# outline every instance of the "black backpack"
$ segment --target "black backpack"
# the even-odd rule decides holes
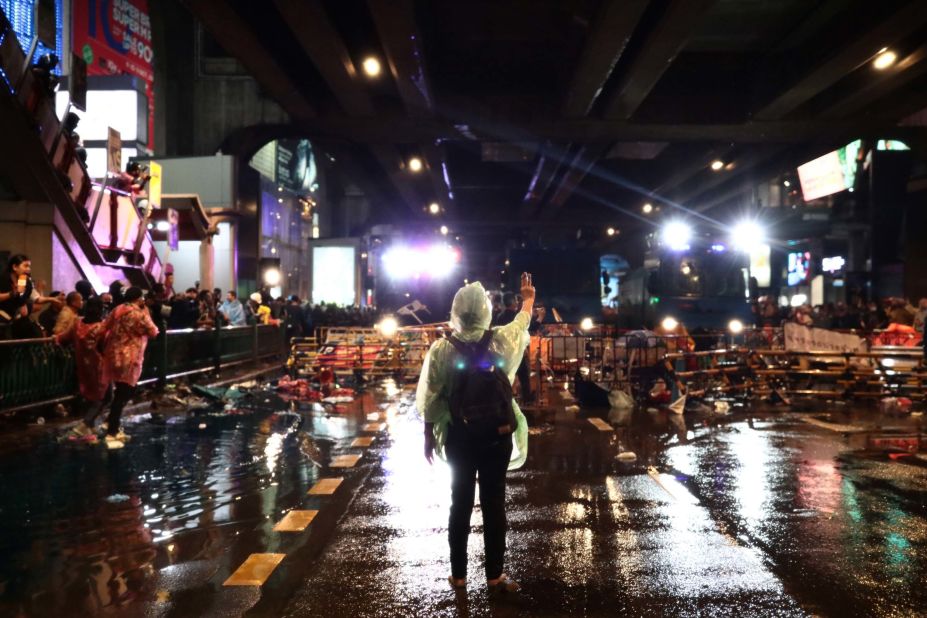
[[[497,441],[499,437],[513,433],[517,423],[513,408],[513,394],[512,387],[503,368],[497,364],[498,360],[488,349],[494,332],[487,330],[480,341],[471,343],[461,341],[450,335],[447,340],[455,347],[457,355],[451,368],[449,403],[453,426],[462,429],[471,441],[490,443]]]

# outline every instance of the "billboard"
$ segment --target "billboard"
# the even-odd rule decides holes
[[[800,285],[808,282],[811,276],[811,256],[810,252],[793,252],[788,254],[787,269],[787,284],[790,286]]]
[[[356,259],[355,246],[314,246],[312,250],[312,303],[332,303],[342,306],[351,306],[357,304],[356,287]]]
[[[73,0],[73,29],[72,33],[73,49],[87,64],[87,74],[91,76],[129,74],[143,81],[147,98],[148,118],[147,126],[142,128],[138,140],[152,149],[154,109],[153,84],[154,80],[151,24],[148,12],[148,0]]]
[[[844,172],[837,151],[833,151],[825,155],[798,167],[798,172],[804,200],[809,201],[845,190],[846,188]]]

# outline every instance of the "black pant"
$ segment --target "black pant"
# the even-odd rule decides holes
[[[524,401],[529,401],[533,399],[530,378],[530,364],[527,355],[523,357],[516,374],[520,386],[521,400]]]
[[[452,501],[449,520],[449,540],[452,576],[458,579],[466,578],[467,569],[467,544],[470,531],[470,520],[473,509],[476,479],[478,473],[485,551],[485,570],[487,579],[496,579],[502,574],[504,561],[506,528],[505,499],[505,478],[512,451],[511,433],[493,444],[483,445],[470,443],[451,426],[445,448],[452,473]]]
[[[83,415],[83,421],[86,426],[93,428],[97,418],[101,413],[106,404],[113,398],[113,389],[111,385],[107,390],[102,400],[96,401],[90,401],[80,396],[79,408]]]
[[[125,406],[129,401],[134,393],[135,387],[126,383],[116,382],[113,400],[109,412],[107,434],[113,436],[117,435],[119,430],[122,412]]]

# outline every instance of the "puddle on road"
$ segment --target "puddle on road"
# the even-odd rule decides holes
[[[269,528],[288,511],[320,499],[306,494],[319,479],[320,466],[329,462],[335,449],[346,448],[373,405],[358,404],[356,413],[337,415],[315,408],[294,406],[270,394],[258,400],[257,407],[230,415],[214,413],[144,417],[125,423],[132,440],[122,451],[107,451],[104,446],[77,446],[58,442],[50,434],[29,451],[0,457],[0,615],[46,616],[96,613],[143,602],[163,604],[212,585],[238,565],[229,564],[228,547],[245,539],[254,551],[275,551]],[[241,591],[239,600],[245,609],[258,597]]]

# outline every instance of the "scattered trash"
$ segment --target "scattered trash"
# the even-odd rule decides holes
[[[226,402],[241,399],[244,395],[239,389],[234,387],[230,388],[212,387],[197,385],[192,385],[191,390],[195,393],[209,400]]]
[[[202,429],[206,429],[207,425],[206,423],[200,423],[198,426],[198,428],[202,430]]]
[[[348,403],[353,402],[354,398],[351,396],[329,396],[331,397],[326,397],[321,400],[324,403],[335,404],[344,403]]]
[[[705,404],[705,403],[690,399],[686,403],[685,407],[685,411],[690,413],[702,415],[709,414],[713,412],[713,408]]]
[[[566,406],[565,409],[566,412],[575,413],[579,412],[580,408],[578,405],[569,405],[571,406]]]
[[[714,412],[718,414],[727,414],[730,410],[730,406],[728,402],[724,401],[714,401]]]
[[[887,397],[880,400],[880,412],[887,414],[903,414],[911,412],[912,400],[906,397]]]
[[[615,389],[611,391],[608,396],[609,403],[610,407],[620,409],[633,408],[634,402],[630,394],[624,391]]]
[[[106,501],[113,504],[127,501],[131,498],[127,495],[121,494],[114,494],[107,497]]]
[[[686,395],[682,395],[682,396],[668,406],[669,410],[674,413],[679,415],[684,414],[687,397]]]
[[[582,405],[590,407],[604,407],[609,405],[610,390],[608,386],[603,386],[583,378],[578,371],[575,377],[576,400]]]
[[[667,388],[666,382],[662,379],[657,379],[649,393],[650,401],[656,404],[669,404],[671,400],[672,394],[671,390]]]
[[[632,462],[637,460],[637,454],[631,451],[624,451],[619,453],[616,457],[618,461],[625,462]]]
[[[44,425],[45,424],[45,420],[44,417],[40,417],[42,416],[36,418],[36,424],[40,425]]]

